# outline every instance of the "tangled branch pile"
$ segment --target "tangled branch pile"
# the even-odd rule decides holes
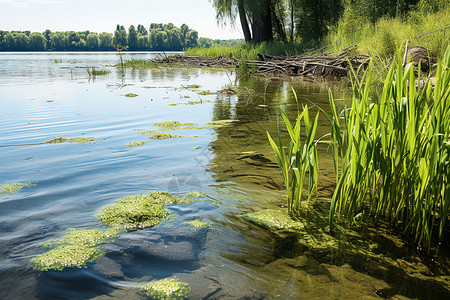
[[[370,60],[370,56],[366,55],[356,55],[350,56],[348,52],[344,52],[337,56],[329,56],[325,54],[320,56],[303,55],[293,56],[274,56],[259,54],[258,55],[259,60],[252,60],[246,61],[246,66],[259,75],[267,75],[284,74],[290,76],[329,76],[329,75],[342,77],[343,76],[347,76],[351,66],[356,69],[362,66],[364,70]]]
[[[216,67],[220,68],[227,67],[234,67],[237,65],[238,59],[234,57],[230,56],[226,57],[227,56],[209,57],[195,56],[177,55],[173,55],[169,56],[163,55],[165,56],[160,56],[154,59],[148,61],[155,63],[172,64],[176,64],[185,66],[200,67]]]

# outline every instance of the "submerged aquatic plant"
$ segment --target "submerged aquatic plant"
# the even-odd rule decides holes
[[[338,215],[350,220],[360,213],[361,219],[371,215],[376,221],[383,217],[388,218],[392,225],[403,229],[404,233],[411,235],[418,244],[429,251],[436,227],[442,240],[449,215],[450,198],[450,47],[448,47],[443,58],[439,60],[436,75],[436,82],[433,92],[429,79],[421,90],[415,83],[417,81],[412,63],[402,66],[402,59],[399,52],[389,71],[385,81],[381,98],[374,103],[369,100],[372,62],[360,81],[355,70],[352,75],[353,90],[352,107],[343,111],[341,123],[330,92],[330,99],[332,113],[329,117],[332,123],[332,145],[337,183],[330,208],[329,221],[331,226]]]
[[[16,183],[0,184],[0,194],[5,193],[18,193],[22,188],[27,187],[32,187],[38,185],[30,182],[27,183]]]
[[[318,122],[319,113],[318,112],[315,119],[312,123],[309,116],[309,111],[307,106],[305,106],[302,113],[298,115],[297,119],[293,127],[285,112],[280,108],[281,114],[290,137],[289,143],[285,147],[282,141],[280,131],[278,131],[278,143],[277,145],[267,131],[268,138],[277,159],[278,164],[282,172],[283,177],[287,194],[287,203],[288,211],[291,216],[298,215],[301,211],[301,205],[304,182],[308,171],[309,184],[307,194],[308,203],[312,194],[317,189],[318,175],[318,170],[317,151],[316,147],[317,141],[314,140]],[[302,143],[301,136],[302,119],[304,124],[306,132],[306,138]],[[296,99],[295,91],[293,90]]]
[[[145,285],[138,287],[140,289],[145,291],[147,295],[153,299],[161,300],[184,299],[189,299],[190,288],[187,283],[181,282],[175,277],[173,278],[168,278],[157,281],[151,282]]]
[[[163,218],[167,217],[170,214],[164,205],[176,204],[177,203],[188,204],[192,202],[190,198],[175,197],[166,192],[161,192],[157,191],[146,195],[128,196],[121,198],[114,204],[102,208],[97,217],[104,224],[114,228],[128,230],[137,230],[152,227],[160,223]]]
[[[115,229],[111,229],[104,231],[93,229],[82,230],[76,229],[69,229],[63,238],[53,242],[54,249],[30,259],[34,269],[39,271],[58,270],[60,271],[68,267],[77,267],[79,268],[86,267],[86,263],[91,262],[103,254],[98,248],[98,245],[103,243],[112,241],[118,235],[118,231]]]

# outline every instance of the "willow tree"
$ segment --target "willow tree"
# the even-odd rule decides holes
[[[216,15],[217,19],[224,22],[228,19],[234,24],[236,22],[236,18],[238,17],[243,31],[244,37],[246,42],[252,42],[259,43],[273,40],[273,2],[279,0],[211,0],[212,3],[216,10]]]

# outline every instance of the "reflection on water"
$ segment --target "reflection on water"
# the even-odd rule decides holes
[[[99,142],[84,144],[47,144],[0,148],[0,183],[33,182],[36,186],[25,188],[16,194],[0,194],[0,299],[82,299],[91,298],[144,299],[144,295],[134,288],[150,281],[175,276],[191,286],[191,299],[291,299],[408,298],[436,299],[450,295],[445,283],[449,262],[445,253],[434,260],[419,257],[386,230],[361,229],[363,236],[352,230],[346,237],[333,236],[336,247],[313,247],[306,241],[324,236],[324,219],[334,183],[332,163],[327,144],[321,144],[319,150],[321,179],[315,208],[316,214],[310,218],[307,237],[272,233],[242,218],[242,214],[269,208],[278,208],[284,205],[283,182],[267,139],[266,130],[276,136],[282,106],[293,120],[299,106],[308,105],[315,114],[319,107],[328,111],[328,86],[324,83],[290,82],[271,79],[255,79],[240,82],[239,95],[199,95],[200,91],[218,91],[235,80],[234,72],[213,72],[195,69],[127,69],[124,73],[114,67],[119,61],[117,53],[0,53],[0,145],[40,143],[55,137],[93,137]],[[171,216],[155,228],[121,234],[113,243],[100,245],[105,254],[86,268],[60,271],[36,272],[27,267],[31,258],[45,251],[42,245],[62,236],[67,228],[104,228],[94,216],[98,210],[124,196],[163,190],[179,195],[198,189],[213,198],[202,198],[188,206],[170,205]],[[211,120],[235,119],[230,125],[212,129],[180,129],[173,132],[185,137],[165,140],[148,140],[135,129],[156,130],[153,124],[172,120],[203,125]],[[111,70],[107,75],[90,77],[85,67]],[[328,132],[325,115],[321,114],[318,137]],[[153,57],[150,53],[126,53],[124,59]],[[195,228],[187,223],[196,220],[209,223],[209,227]],[[345,91],[335,90],[335,99],[347,98]],[[146,140],[140,147],[125,147],[128,143]],[[345,100],[336,100],[340,109],[344,108]],[[291,86],[295,89],[298,99],[296,104]],[[128,93],[138,94],[133,98],[124,97]],[[193,84],[201,86],[197,89],[187,88]],[[282,136],[288,134],[280,127]]]

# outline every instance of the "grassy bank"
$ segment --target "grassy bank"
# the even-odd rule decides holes
[[[331,49],[342,48],[356,44],[358,53],[368,53],[380,56],[385,56],[392,57],[396,48],[396,44],[405,44],[406,40],[410,40],[410,46],[420,45],[425,47],[429,50],[431,55],[436,56],[443,53],[450,41],[450,8],[446,8],[437,12],[425,13],[418,10],[411,12],[408,16],[393,18],[383,18],[373,24],[366,20],[353,16],[344,16],[339,22],[337,26],[331,30],[323,42],[324,45],[334,45]]]

